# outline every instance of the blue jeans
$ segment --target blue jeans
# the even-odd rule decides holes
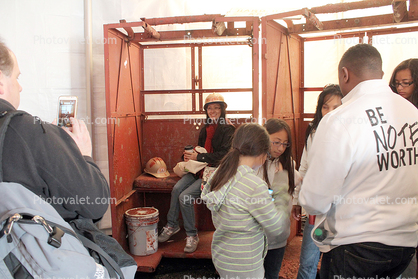
[[[171,227],[178,227],[179,225],[178,218],[179,220],[179,213],[181,209],[181,211],[184,223],[184,226],[187,236],[193,236],[197,235],[197,229],[195,228],[195,224],[194,201],[198,198],[200,198],[201,190],[201,185],[202,179],[196,179],[194,175],[190,173],[188,173],[181,178],[174,186],[171,193],[171,197],[170,208],[167,217],[167,224]]]
[[[301,250],[300,259],[300,265],[298,270],[297,279],[315,279],[316,277],[318,264],[320,257],[320,253],[319,249],[312,239],[311,236],[311,232],[314,227],[314,225],[309,224],[309,220],[306,220],[304,228],[303,235]]]
[[[359,277],[367,278],[388,278],[395,279],[405,270],[412,258],[415,252],[415,247],[406,247],[390,246],[374,242],[365,242],[339,246],[326,253],[323,254],[322,258],[320,274],[321,279],[339,279]]]
[[[282,248],[273,249],[269,250],[268,251],[264,260],[265,278],[268,279],[277,279],[279,278],[279,274],[281,267],[286,247],[282,247]]]

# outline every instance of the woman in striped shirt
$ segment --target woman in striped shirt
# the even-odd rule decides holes
[[[283,213],[277,210],[268,191],[268,185],[254,173],[265,161],[270,148],[270,139],[266,130],[258,124],[243,124],[236,131],[234,136],[231,149],[221,162],[218,168],[203,190],[201,197],[211,211],[214,225],[216,229],[212,242],[212,260],[221,278],[260,279],[264,278],[263,260],[267,252],[267,236],[271,243],[283,241],[282,232],[287,229],[285,225],[287,221]],[[273,191],[273,197],[277,194]]]

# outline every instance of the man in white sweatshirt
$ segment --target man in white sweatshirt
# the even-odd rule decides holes
[[[418,110],[409,102],[397,94],[393,93],[388,85],[381,79],[383,75],[381,56],[375,48],[366,44],[359,44],[347,50],[341,59],[338,67],[340,87],[344,96],[340,107],[326,115],[321,121],[309,152],[309,168],[304,179],[300,194],[300,203],[308,213],[317,216],[312,236],[323,254],[321,266],[321,278],[333,279],[378,277],[395,278],[403,272],[413,256],[418,240],[417,232],[418,212]]]

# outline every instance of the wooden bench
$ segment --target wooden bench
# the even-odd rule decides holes
[[[166,217],[170,206],[171,192],[174,186],[180,179],[177,175],[170,171],[170,176],[163,178],[157,178],[144,172],[134,180],[134,188],[137,192],[144,193],[143,200],[144,198],[144,206],[153,206],[159,210],[160,214],[160,222],[159,226],[160,228],[165,225],[167,221]],[[213,225],[210,211],[200,199],[197,199],[198,202],[194,204],[195,210],[195,214],[196,228],[200,231],[214,231],[215,229]]]

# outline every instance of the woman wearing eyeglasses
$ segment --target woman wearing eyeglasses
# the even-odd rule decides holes
[[[299,171],[303,178],[308,170],[308,151],[311,145],[316,130],[322,118],[328,113],[332,111],[341,105],[343,96],[338,85],[331,84],[324,87],[324,89],[319,95],[315,114],[314,118],[307,128],[305,136],[305,147],[303,151]],[[311,237],[311,232],[314,226],[315,216],[309,215],[309,219],[306,221],[303,233],[303,237],[300,258],[300,263],[298,271],[297,279],[314,279],[317,274],[317,268],[320,257],[320,253],[319,249],[313,241]],[[298,202],[297,196],[300,189],[297,188],[293,203],[292,214],[293,218],[300,221],[300,216],[301,208]]]
[[[273,195],[275,205],[279,212],[283,212],[284,224],[285,229],[280,237],[282,241],[274,244],[269,241],[268,252],[264,260],[265,279],[275,279],[279,278],[279,273],[285,250],[286,243],[290,233],[290,217],[292,202],[292,195],[296,185],[300,184],[302,178],[295,169],[295,165],[291,156],[292,152],[290,127],[284,120],[278,119],[269,119],[264,125],[269,135],[271,144],[270,148],[269,157],[264,164],[259,170],[257,175],[265,180],[273,191]]]
[[[418,108],[418,88],[417,84],[418,78],[418,59],[409,59],[400,63],[394,70],[389,85],[393,92],[397,93],[403,97],[411,102],[414,106]],[[416,264],[416,258],[414,257],[410,264],[407,268],[403,273],[401,277],[416,277],[418,274],[418,270]],[[416,270],[416,273],[413,271]],[[417,250],[418,253],[418,247]]]
[[[414,106],[418,108],[418,88],[417,84],[418,80],[418,59],[409,59],[402,62],[397,66],[393,72],[390,82],[390,86],[393,92],[397,93],[411,102]]]

